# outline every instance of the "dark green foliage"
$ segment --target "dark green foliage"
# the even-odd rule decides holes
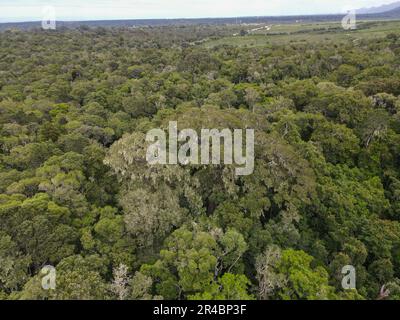
[[[220,45],[209,50],[203,46],[204,39],[231,34],[228,27],[211,26],[172,27],[135,30],[126,28],[61,30],[50,33],[34,30],[29,32],[9,31],[0,33],[0,234],[0,299],[373,299],[377,298],[383,286],[391,291],[388,299],[400,299],[400,86],[399,33],[390,33],[377,40],[311,43],[307,42],[250,48]],[[149,167],[145,161],[144,138],[149,128],[168,128],[169,121],[177,121],[180,128],[255,129],[255,171],[251,176],[235,177],[231,166],[172,166]],[[41,288],[41,268],[49,263],[57,269],[57,290],[48,292]],[[351,264],[357,269],[357,290],[343,291],[341,268]]]

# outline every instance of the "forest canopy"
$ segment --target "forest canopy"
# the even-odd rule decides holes
[[[387,299],[400,300],[400,32],[389,32],[378,39],[305,41],[251,47],[231,45],[203,46],[203,40],[223,37],[228,32],[221,27],[187,26],[162,28],[90,28],[19,31],[13,30],[0,32],[0,299],[230,299],[234,300],[271,299],[379,299],[383,287],[390,291]],[[144,143],[147,131],[154,128],[167,128],[170,121],[176,121],[182,128],[255,129],[255,163],[253,175],[236,176],[230,165],[164,166],[151,167],[145,162]],[[41,269],[46,265],[55,266],[57,273],[57,290],[43,290]],[[353,290],[342,289],[342,267],[353,265],[357,272],[357,287]]]

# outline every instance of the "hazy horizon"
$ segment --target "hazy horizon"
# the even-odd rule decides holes
[[[43,20],[43,7],[52,5],[56,11],[56,19],[66,21],[118,20],[141,19],[180,19],[213,18],[268,16],[312,15],[323,14],[335,14],[344,12],[349,9],[379,6],[396,2],[392,0],[338,0],[328,1],[304,0],[254,0],[250,1],[238,0],[222,0],[218,1],[206,0],[172,0],[168,1],[156,0],[88,0],[82,5],[82,1],[74,0],[67,1],[63,0],[5,0],[0,2],[0,23],[13,22],[38,21]]]

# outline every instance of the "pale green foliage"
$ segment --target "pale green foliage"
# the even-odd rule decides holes
[[[132,278],[130,282],[131,291],[130,293],[130,297],[134,300],[162,300],[163,296],[152,296],[151,293],[151,288],[153,284],[153,281],[151,277],[146,276],[140,272],[136,272],[134,276]]]
[[[200,295],[208,290],[213,291],[212,287],[215,286],[214,280],[225,270],[229,271],[239,264],[243,254],[246,250],[247,246],[242,236],[234,230],[230,230],[224,234],[221,230],[214,229],[209,233],[198,230],[195,226],[195,231],[190,231],[186,228],[182,228],[174,232],[165,242],[165,249],[160,251],[160,259],[152,265],[148,265],[142,266],[142,273],[147,274],[156,281],[164,280],[155,287],[157,293],[163,296],[167,299],[179,297],[181,294],[188,295],[199,293]],[[174,286],[172,281],[177,281],[178,287]],[[246,280],[243,284],[247,284]]]
[[[260,298],[268,299],[269,298],[280,298],[286,300],[298,299],[303,300],[316,300],[335,299],[334,288],[329,285],[328,272],[322,267],[313,268],[311,265],[313,258],[304,252],[290,249],[281,251],[279,248],[271,247],[263,255],[258,258],[257,263],[259,286],[259,292]]]
[[[140,244],[151,245],[153,241],[164,237],[175,227],[179,226],[185,218],[186,214],[185,210],[179,206],[178,200],[172,190],[167,186],[163,187],[161,185],[157,192],[153,192],[143,188],[130,191],[123,195],[120,202],[125,214],[124,220],[128,231],[139,240]]]
[[[194,295],[189,297],[190,300],[252,300],[255,298],[253,296],[247,293],[248,285],[249,287],[250,281],[243,275],[238,275],[227,273],[225,273],[217,282],[213,282],[208,289],[202,293]]]

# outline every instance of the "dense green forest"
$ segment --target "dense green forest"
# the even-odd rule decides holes
[[[219,39],[238,31],[222,26],[170,26],[162,28],[89,28],[21,31],[11,30],[0,33],[0,299],[383,299],[382,292],[389,293],[386,299],[400,299],[400,31],[381,32],[376,38],[347,39],[344,31],[337,40],[330,29],[328,39],[322,41],[268,42],[255,46],[238,46],[234,43],[208,46],[206,41]],[[248,176],[235,176],[229,165],[150,167],[143,154],[145,133],[152,128],[167,128],[169,121],[177,121],[180,128],[255,128],[255,172]],[[57,273],[56,290],[43,290],[41,268],[46,265],[55,266]],[[342,289],[342,267],[353,265],[357,272],[357,290]],[[237,39],[247,39],[243,29]]]

